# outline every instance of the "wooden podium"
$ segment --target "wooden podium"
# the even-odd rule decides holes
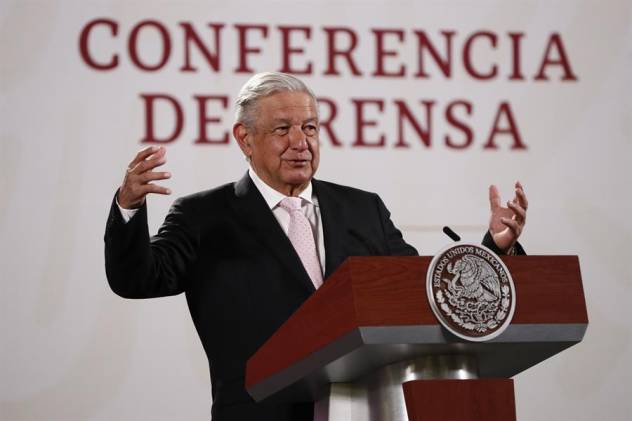
[[[246,389],[256,401],[315,401],[315,420],[387,421],[515,420],[515,406],[512,376],[581,341],[587,328],[588,320],[578,260],[577,256],[502,256],[503,261],[512,275],[516,289],[516,308],[511,325],[499,336],[487,342],[470,342],[454,336],[439,324],[428,303],[426,293],[426,272],[432,257],[350,257],[247,362]]]

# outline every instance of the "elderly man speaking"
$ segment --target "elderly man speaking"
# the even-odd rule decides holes
[[[276,73],[261,73],[252,77],[239,92],[233,135],[250,164],[247,173],[238,181],[176,200],[157,234],[149,238],[145,199],[148,194],[170,194],[170,190],[153,182],[169,178],[171,174],[157,170],[166,162],[165,148],[152,146],[141,150],[131,162],[112,203],[105,234],[105,256],[108,281],[113,291],[125,298],[149,298],[185,293],[192,318],[208,357],[213,393],[212,420],[217,421],[249,420],[258,421],[312,421],[313,403],[255,403],[243,387],[246,361],[327,278],[349,256],[384,255],[417,255],[417,250],[405,242],[381,199],[377,194],[314,179],[319,163],[319,124],[316,97],[304,83],[291,75]],[[497,252],[522,252],[517,240],[525,224],[527,200],[521,185],[516,182],[516,196],[504,208],[495,186],[490,187],[491,223],[483,243]]]

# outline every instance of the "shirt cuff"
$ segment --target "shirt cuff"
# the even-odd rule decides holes
[[[126,209],[120,206],[118,202],[118,198],[116,198],[116,203],[118,207],[124,222],[126,223],[137,213],[139,209]]]

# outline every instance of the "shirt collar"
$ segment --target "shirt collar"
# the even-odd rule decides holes
[[[270,209],[274,209],[286,196],[271,187],[262,180],[250,166],[248,173],[253,182],[263,197]],[[299,197],[315,206],[318,206],[312,195],[313,190],[311,180],[306,188],[299,194]]]

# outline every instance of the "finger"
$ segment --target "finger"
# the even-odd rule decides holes
[[[161,180],[168,179],[171,177],[171,173],[167,172],[160,172],[148,171],[138,176],[137,180],[142,184],[146,184],[151,181]]]
[[[154,184],[146,184],[141,187],[141,191],[142,191],[144,196],[145,195],[152,193],[158,194],[167,195],[171,194],[171,190],[168,188]]]
[[[519,237],[522,229],[521,225],[517,220],[503,217],[502,219],[501,217],[501,222],[511,230],[517,238]]]
[[[161,146],[161,147],[158,148],[155,153],[151,155],[147,158],[145,160],[158,158],[159,157],[165,156],[166,152],[166,148]]]
[[[519,222],[525,223],[526,219],[526,210],[523,208],[518,204],[512,201],[513,202],[508,202],[508,206],[515,214]]]
[[[517,183],[516,184],[516,196],[520,205],[526,210],[528,209],[528,201],[522,185],[521,186],[519,182]]]
[[[128,166],[128,173],[140,173],[147,170],[147,167],[144,165],[140,165],[146,162],[155,162],[155,160],[159,159],[164,157],[166,153],[166,149],[163,147],[155,147],[149,152],[153,153],[138,155],[144,157],[136,162],[136,158],[130,165],[134,162],[134,166]]]
[[[157,153],[156,156],[142,161],[135,166],[130,172],[133,174],[139,175],[163,165],[166,163],[166,158],[164,157],[164,153],[160,154]]]
[[[489,195],[490,209],[493,211],[499,207],[500,207],[500,195],[496,186],[494,185],[490,185],[489,190]]]
[[[152,146],[148,146],[137,153],[133,160],[129,163],[128,168],[133,168],[139,163],[147,158],[153,154],[159,151],[161,147]]]

